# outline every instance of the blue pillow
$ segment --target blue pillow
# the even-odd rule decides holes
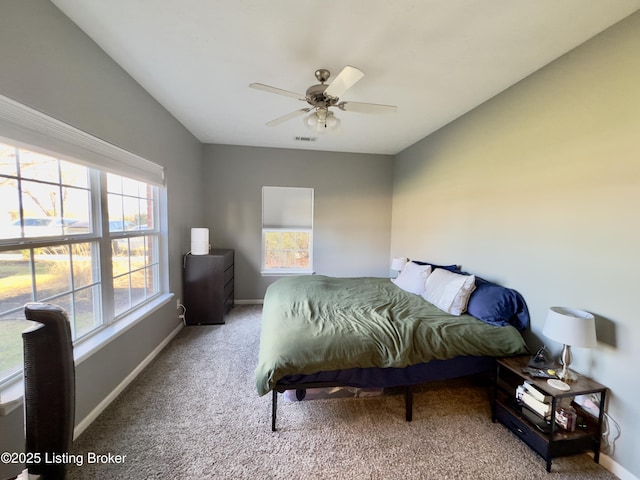
[[[438,265],[430,262],[426,262],[414,260],[411,261],[419,265],[431,265],[433,269],[437,268],[441,268],[450,271],[454,273],[462,273],[460,270],[458,265]]]
[[[521,331],[525,330],[529,325],[530,318],[527,306],[522,296],[515,290],[503,287],[485,280],[476,276],[476,289],[471,295],[467,308],[467,313],[484,322],[495,325],[503,326],[512,325]]]

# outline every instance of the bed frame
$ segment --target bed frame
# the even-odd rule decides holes
[[[277,395],[288,390],[296,390],[296,397],[299,401],[304,399],[307,389],[314,388],[339,387],[372,388],[403,388],[405,395],[405,421],[412,421],[413,415],[413,390],[414,386],[432,381],[443,380],[484,373],[491,375],[495,374],[495,358],[484,356],[459,356],[448,360],[434,360],[427,363],[422,363],[401,368],[356,368],[323,372],[307,375],[289,375],[279,380],[272,392],[272,431],[276,431],[277,407]]]

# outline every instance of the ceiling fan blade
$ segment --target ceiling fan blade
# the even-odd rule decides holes
[[[287,96],[301,100],[305,101],[305,95],[281,89],[263,84],[259,83],[251,83],[248,87],[272,93]]]
[[[310,108],[306,108],[295,111],[275,119],[265,124],[268,126],[275,126],[287,121],[291,119],[302,115],[314,109],[311,106]]]
[[[325,95],[335,98],[339,98],[345,92],[361,79],[365,75],[362,71],[354,67],[347,65],[343,69],[327,88],[324,92]]]
[[[372,113],[376,114],[381,113],[392,113],[397,111],[397,106],[377,104],[357,102],[342,102],[337,105],[341,110],[345,111],[349,111],[361,113]]]

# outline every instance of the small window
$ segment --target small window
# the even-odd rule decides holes
[[[285,187],[263,187],[262,262],[262,273],[268,275],[313,273],[313,210],[314,192],[312,188]]]

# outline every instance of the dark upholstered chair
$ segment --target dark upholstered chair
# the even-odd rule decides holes
[[[24,348],[25,422],[26,445],[25,452],[39,454],[41,462],[27,464],[28,473],[40,475],[43,480],[62,479],[66,476],[64,463],[45,463],[45,455],[68,453],[72,447],[75,410],[75,373],[70,326],[66,312],[58,306],[45,303],[28,303],[24,309],[26,319],[39,323],[22,334]]]

